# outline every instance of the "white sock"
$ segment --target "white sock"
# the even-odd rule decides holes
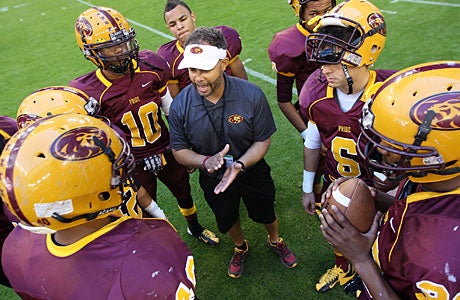
[[[167,219],[167,218],[163,211],[158,205],[155,201],[152,200],[150,204],[145,208],[143,209],[147,212],[153,217],[156,218],[162,218]]]

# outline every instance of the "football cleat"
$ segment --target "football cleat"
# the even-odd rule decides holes
[[[348,271],[344,272],[341,268],[336,265],[333,266],[333,268],[327,270],[326,273],[321,276],[316,286],[316,290],[319,292],[325,292],[331,289],[338,283],[341,285],[344,285],[350,282],[356,275],[354,268],[348,263]]]
[[[289,268],[293,268],[297,266],[297,259],[293,252],[290,250],[282,238],[279,238],[277,243],[276,244],[272,244],[270,240],[270,236],[268,236],[266,242],[266,244],[270,250],[278,256],[282,264]]]
[[[187,233],[192,236],[194,236],[206,244],[211,246],[216,245],[219,243],[219,238],[211,231],[207,229],[203,229],[203,231],[197,236],[193,235],[193,234],[188,227],[187,229]]]
[[[360,298],[359,297],[362,292],[364,288],[364,285],[359,275],[356,275],[354,278],[344,285],[344,291],[345,293],[356,297],[356,298]]]
[[[236,247],[234,249],[234,254],[232,258],[228,267],[228,275],[233,278],[240,278],[242,275],[244,268],[244,264],[245,260],[247,257],[249,249],[249,246],[247,240],[243,240],[246,245],[246,249],[245,251],[241,250]]]

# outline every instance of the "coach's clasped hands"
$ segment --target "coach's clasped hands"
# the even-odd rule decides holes
[[[230,145],[226,144],[223,150],[219,152],[212,156],[208,156],[204,158],[201,164],[202,169],[206,170],[209,173],[213,173],[223,167],[226,163],[225,158],[230,149]],[[231,183],[232,183],[239,173],[243,171],[243,167],[241,163],[233,161],[231,164],[229,164],[220,182],[216,186],[213,192],[217,194],[225,191]]]
[[[225,163],[224,157],[228,152],[230,148],[229,144],[226,144],[223,150],[212,156],[207,156],[203,161],[201,164],[202,168],[208,172],[209,173],[213,173],[221,168]]]

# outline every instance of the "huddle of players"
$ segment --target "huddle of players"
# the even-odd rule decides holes
[[[323,193],[330,183],[341,177],[359,177],[384,191],[395,187],[396,183],[409,174],[409,180],[398,189],[394,206],[388,211],[401,227],[407,218],[400,206],[408,205],[410,213],[425,212],[423,206],[412,208],[406,198],[433,182],[455,179],[459,171],[457,157],[444,148],[437,148],[437,139],[446,140],[444,147],[448,148],[450,135],[458,134],[458,116],[442,109],[446,106],[459,110],[459,62],[435,62],[412,67],[399,72],[368,69],[374,64],[383,48],[386,34],[385,22],[378,8],[367,1],[349,0],[336,6],[334,1],[319,0],[289,1],[299,17],[299,23],[275,36],[268,50],[274,68],[277,72],[277,95],[280,108],[302,137],[305,145],[303,194],[302,201],[307,212],[313,214],[318,204],[313,193],[314,185],[319,175],[323,175]],[[381,252],[373,254],[380,262],[385,278],[391,285],[376,286],[373,282],[381,282],[354,267],[358,256],[334,239],[335,224],[347,227],[339,212],[333,216],[323,211],[320,215],[325,237],[334,247],[337,263],[320,278],[316,286],[318,291],[325,292],[339,283],[357,296],[387,299],[397,297],[394,290],[402,297],[419,297],[434,290],[458,296],[459,287],[434,272],[424,276],[415,272],[404,273],[404,280],[397,280],[398,271],[392,269],[389,257],[397,255],[402,261],[408,250],[402,246],[411,243],[391,234],[387,215],[379,237],[375,242]],[[158,52],[169,62],[171,75],[163,74],[162,78],[169,78],[168,83],[159,81],[157,90],[164,103],[168,101],[166,85],[173,96],[189,83],[181,79],[189,76],[174,66],[175,58],[180,55],[183,43],[179,39],[161,47]],[[145,119],[122,115],[112,119],[112,128],[89,117],[73,117],[90,126],[104,127],[103,132],[114,140],[127,132],[116,128],[128,127],[131,143],[138,142],[135,130],[138,122],[145,128]],[[43,112],[20,114],[17,121],[20,127],[32,126],[28,131],[14,138],[12,144],[18,143],[35,133],[39,136],[60,119],[58,116],[37,122]],[[97,94],[95,90],[82,92],[78,89],[67,87],[51,87],[43,90],[58,98],[66,94],[84,101],[85,111],[62,111],[62,113],[97,114],[87,94]],[[413,114],[413,127],[417,130],[410,136],[398,129],[401,125],[393,121],[393,130],[386,132],[385,115],[391,111],[395,116],[394,120],[404,120],[409,112]],[[161,65],[154,54],[141,52],[134,62],[152,68],[145,73],[167,71],[167,65]],[[121,167],[122,183],[118,185],[124,193],[122,216],[131,206],[126,195],[139,187],[130,188],[130,172]],[[145,164],[136,172],[149,171],[148,163],[152,163],[155,176],[166,166],[164,156],[165,146],[158,159],[142,160]],[[188,272],[180,278],[182,290],[193,296],[194,282]],[[97,71],[92,78],[79,78],[71,84],[81,88],[96,85]],[[234,53],[229,46],[230,60],[236,61],[234,75],[242,70],[238,55],[241,50],[241,43]],[[292,86],[295,79],[299,95],[299,106],[292,105]],[[187,248],[178,256],[184,266],[190,265],[190,254]],[[212,232],[205,232],[205,236],[195,235],[208,243],[219,242]],[[390,164],[381,157],[388,153],[399,155],[400,159]],[[458,219],[454,209],[449,210],[444,207],[442,217]],[[229,28],[220,27],[229,41],[238,35]],[[25,214],[17,216],[30,225],[41,226]],[[418,93],[409,101],[401,95],[414,88]],[[391,96],[398,103],[406,102],[396,109],[386,103]],[[124,156],[125,146],[122,141],[115,153],[118,158]],[[421,194],[413,197],[431,203],[434,196]],[[450,274],[458,274],[453,257],[449,260]],[[319,166],[321,147],[325,148],[325,166]],[[106,156],[110,145],[95,143]],[[455,194],[442,190],[446,195],[438,194],[440,201]],[[375,238],[377,228],[374,224],[368,250]],[[368,288],[363,289],[355,272],[360,274]],[[187,209],[197,214],[192,202],[192,206],[181,211],[187,219]],[[166,221],[159,221],[166,232],[171,231]],[[126,62],[125,68],[134,68],[131,57]],[[7,199],[13,212],[22,211]],[[68,130],[81,128],[82,124],[70,124]],[[131,44],[134,54],[139,49],[134,39]],[[170,234],[172,247],[176,243],[186,248]],[[423,80],[433,80],[434,86],[426,87]],[[127,37],[135,36],[127,26]],[[449,228],[450,223],[444,220],[441,226]],[[156,186],[147,192],[156,194]],[[415,249],[416,253],[423,257],[423,251]],[[99,87],[104,93],[110,86]],[[77,30],[87,30],[84,23]],[[392,245],[401,251],[392,250],[387,248]],[[420,103],[427,97],[432,102]],[[163,110],[167,116],[168,107],[164,105]],[[159,122],[159,131],[166,127]],[[11,147],[5,150],[9,153],[15,150]],[[150,127],[153,139],[156,132]],[[305,53],[305,39],[309,50]],[[338,116],[332,121],[330,115]],[[456,242],[452,249],[458,249]]]
[[[363,299],[454,299],[460,296],[460,286],[455,278],[460,274],[460,266],[457,262],[459,242],[449,245],[449,240],[455,239],[460,210],[454,207],[460,188],[460,163],[458,151],[448,149],[460,132],[460,74],[458,61],[439,61],[417,65],[400,71],[370,69],[378,58],[385,44],[386,34],[385,20],[377,7],[368,1],[344,1],[319,17],[323,9],[336,3],[321,0],[289,1],[300,17],[300,23],[277,34],[268,49],[277,78],[278,103],[285,116],[300,133],[304,141],[304,167],[302,204],[307,213],[319,215],[323,236],[334,247],[335,265],[319,278],[316,288],[319,292],[326,292],[339,283],[345,291]],[[321,203],[346,177],[359,177],[369,185],[379,209],[386,214],[380,223],[380,212],[375,218],[373,228],[366,234],[359,233],[337,209],[332,214],[321,208]],[[292,103],[291,88],[295,79],[299,96],[298,111]],[[319,173],[322,173],[322,191],[315,190]],[[385,193],[399,185],[395,197]],[[297,61],[303,56],[307,57],[302,69]],[[436,249],[426,249],[426,243],[436,244]],[[300,47],[302,40],[307,42],[305,48]],[[439,230],[447,235],[440,238]]]

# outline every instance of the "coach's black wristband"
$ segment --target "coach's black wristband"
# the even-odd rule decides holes
[[[241,165],[241,172],[245,172],[246,171],[246,167],[244,163],[239,160],[235,161],[235,163],[237,163]]]

